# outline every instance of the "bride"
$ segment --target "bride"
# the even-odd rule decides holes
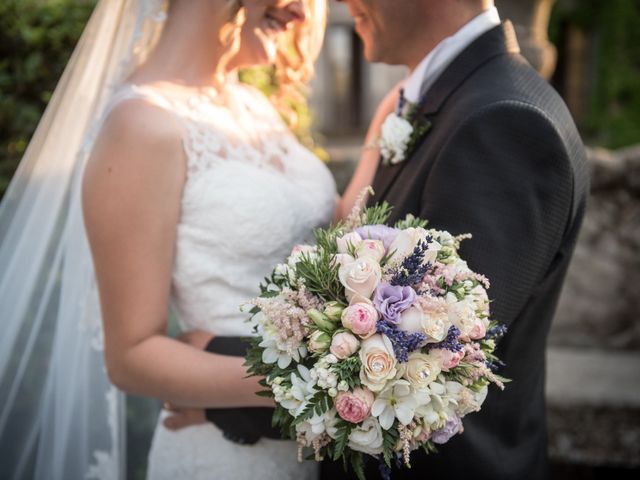
[[[245,336],[251,333],[238,306],[256,294],[259,281],[298,243],[308,239],[312,229],[349,210],[358,192],[371,181],[378,159],[376,150],[365,150],[349,189],[336,206],[335,185],[326,167],[292,137],[274,106],[259,92],[237,81],[237,68],[275,63],[281,89],[307,81],[323,37],[325,0],[243,0],[170,0],[101,0],[94,13],[0,208],[0,287],[0,305],[5,331],[0,341],[0,395],[6,400],[0,408],[0,469],[11,478],[123,478],[123,400],[108,380],[123,391],[166,400],[181,407],[270,407],[270,402],[254,394],[259,388],[256,379],[246,379],[242,358],[206,353],[165,335],[171,305],[184,331],[203,330],[220,337]],[[149,459],[148,478],[315,478],[314,462],[298,463],[294,442],[264,439],[253,445],[242,446],[227,440],[213,423],[173,432],[164,427],[161,415]],[[367,137],[370,143],[394,99],[382,103]],[[103,353],[108,377],[103,373]]]

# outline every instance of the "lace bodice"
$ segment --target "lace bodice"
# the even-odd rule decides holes
[[[312,229],[329,223],[335,204],[335,184],[329,171],[321,161],[299,143],[286,127],[276,111],[261,93],[248,86],[234,83],[228,86],[224,99],[212,89],[203,89],[195,93],[173,92],[169,94],[155,87],[127,85],[117,94],[115,102],[131,98],[142,98],[175,114],[184,128],[184,146],[187,174],[183,192],[181,216],[177,228],[177,238],[172,283],[172,303],[183,330],[202,329],[221,336],[250,335],[251,329],[246,320],[248,314],[240,312],[240,305],[258,294],[260,283],[276,264],[282,262],[295,244],[310,240]]]

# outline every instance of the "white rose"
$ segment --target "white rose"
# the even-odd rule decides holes
[[[359,246],[363,239],[357,232],[350,232],[341,237],[336,238],[338,252],[342,254],[349,253],[350,246],[355,249]]]
[[[388,380],[394,378],[397,372],[397,363],[391,342],[386,335],[376,334],[362,341],[359,353],[362,365],[360,372],[360,382],[374,392],[378,392],[383,390]]]
[[[350,301],[355,294],[370,299],[375,289],[381,281],[382,275],[380,264],[372,258],[368,257],[357,258],[354,262],[341,265],[339,272],[339,277],[340,281],[345,288],[346,297]]]
[[[389,252],[394,252],[389,261],[399,263],[413,252],[418,243],[424,240],[429,234],[424,228],[407,228],[399,233],[389,247]],[[437,257],[438,251],[443,247],[433,239],[425,252],[423,261],[424,265],[428,262],[434,263]]]
[[[404,160],[405,152],[413,131],[413,127],[410,122],[392,112],[385,120],[381,127],[381,138],[379,143],[382,155],[387,162],[391,164],[397,164]]]
[[[403,377],[408,380],[414,389],[419,390],[426,388],[431,383],[435,380],[440,373],[440,360],[436,355],[420,353],[421,352],[413,352],[408,356],[408,360],[404,366],[405,367]]]
[[[356,256],[359,258],[367,256],[372,258],[379,263],[385,255],[385,248],[383,242],[379,240],[369,240],[363,240],[359,245],[356,250]]]
[[[348,445],[351,449],[372,455],[376,455],[381,453],[383,449],[383,434],[378,420],[372,417],[369,417],[363,421],[362,424],[353,429],[349,436],[349,441]]]
[[[453,325],[457,327],[460,331],[462,336],[468,336],[476,325],[477,321],[474,302],[467,299],[460,301],[458,301],[456,296],[449,292],[446,297],[448,308],[448,313],[449,319]]]
[[[476,285],[470,292],[470,294],[473,298],[475,302],[477,310],[478,310],[488,315],[489,313],[489,307],[490,303],[488,295],[486,289],[481,285]]]
[[[354,262],[355,258],[348,254],[344,253],[339,253],[333,256],[332,262],[334,266],[336,265],[341,266],[349,264]]]
[[[438,311],[426,313],[418,306],[415,305],[401,313],[398,327],[400,330],[412,333],[422,333],[426,335],[427,339],[426,343],[436,343],[445,339],[447,335],[451,323],[446,311]]]

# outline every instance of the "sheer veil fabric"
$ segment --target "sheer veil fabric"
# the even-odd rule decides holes
[[[124,397],[109,383],[104,365],[100,311],[91,258],[81,214],[80,189],[84,165],[113,93],[133,69],[145,58],[159,36],[166,14],[166,3],[161,0],[100,0],[95,9],[71,58],[0,206],[0,470],[4,479],[111,479],[124,478],[125,453],[124,430]]]

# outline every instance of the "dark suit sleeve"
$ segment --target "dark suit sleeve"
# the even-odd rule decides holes
[[[488,294],[492,300],[492,317],[510,326],[547,272],[560,245],[571,211],[573,176],[566,149],[557,130],[541,111],[532,106],[517,102],[502,102],[487,107],[463,120],[439,153],[434,163],[423,192],[421,217],[430,220],[429,227],[447,230],[453,234],[472,233],[473,239],[463,241],[460,253],[474,271],[486,275],[492,284]]]

